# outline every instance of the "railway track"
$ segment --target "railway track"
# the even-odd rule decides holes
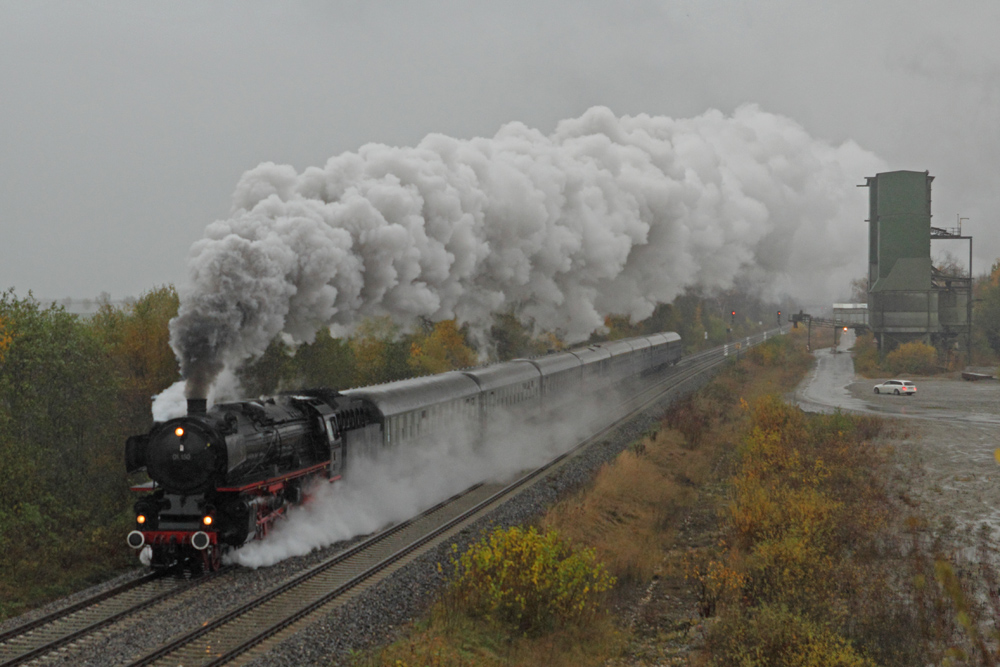
[[[354,598],[407,563],[479,520],[483,516],[565,464],[579,451],[602,438],[624,420],[671,396],[683,393],[712,370],[765,338],[758,336],[732,344],[687,357],[621,405],[607,425],[569,451],[508,484],[492,483],[478,484],[416,516],[327,559],[237,607],[224,612],[143,656],[131,665],[207,665],[242,664],[264,654],[275,645]],[[117,623],[127,623],[145,609],[144,618],[155,617],[155,606],[213,579],[225,571],[192,582],[148,576],[0,634],[0,667],[70,657],[74,644],[86,642]],[[204,589],[193,594],[205,595]]]
[[[140,577],[21,625],[0,634],[0,667],[10,667],[28,662],[87,636],[91,635],[116,622],[169,599],[196,586],[208,582],[221,572],[196,580],[181,580],[155,573]]]

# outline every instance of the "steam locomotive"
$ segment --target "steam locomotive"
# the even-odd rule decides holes
[[[492,430],[512,420],[546,419],[582,395],[593,394],[617,385],[633,383],[681,360],[681,339],[676,333],[670,332],[603,343],[534,359],[520,359],[488,366],[338,392],[326,389],[307,390],[259,399],[217,404],[206,410],[206,399],[188,399],[188,415],[155,424],[149,433],[128,438],[125,449],[126,471],[131,474],[146,470],[151,481],[133,490],[146,492],[135,504],[136,528],[126,536],[128,545],[139,552],[140,561],[158,571],[180,567],[195,574],[220,568],[224,552],[265,536],[276,520],[292,506],[301,503],[311,483],[340,480],[351,457],[373,455],[391,448],[420,446],[421,441],[459,432],[473,441],[486,439]]]

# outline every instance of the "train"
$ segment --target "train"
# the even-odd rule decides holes
[[[225,552],[265,536],[289,508],[302,503],[314,483],[341,480],[352,457],[375,456],[449,434],[480,443],[513,422],[551,419],[586,395],[604,396],[614,387],[630,385],[681,361],[681,337],[673,331],[594,344],[558,353],[348,390],[308,389],[257,399],[218,403],[208,409],[206,399],[189,399],[187,415],[154,424],[150,432],[130,437],[125,446],[126,474],[147,473],[149,481],[132,488],[143,494],[135,503],[136,526],[125,539],[143,564],[155,570],[182,570],[195,575],[220,569]]]

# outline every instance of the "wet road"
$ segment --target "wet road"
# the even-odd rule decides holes
[[[794,392],[794,400],[804,411],[829,413],[837,410],[907,418],[989,425],[1000,425],[1000,384],[995,381],[968,382],[952,377],[916,380],[918,390],[916,396],[875,395],[872,387],[885,379],[863,379],[855,376],[851,354],[847,351],[854,341],[853,333],[844,333],[839,350],[823,349],[814,353],[818,364]]]

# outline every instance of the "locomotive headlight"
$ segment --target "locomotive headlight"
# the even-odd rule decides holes
[[[146,516],[141,514],[138,514],[136,518],[136,522],[141,525],[145,524],[146,520]]]
[[[174,432],[177,437],[181,437],[184,435],[185,431],[183,427],[178,426],[175,430]]]
[[[213,522],[213,517],[210,515],[205,515],[202,520],[203,525],[207,526],[211,526]]]

